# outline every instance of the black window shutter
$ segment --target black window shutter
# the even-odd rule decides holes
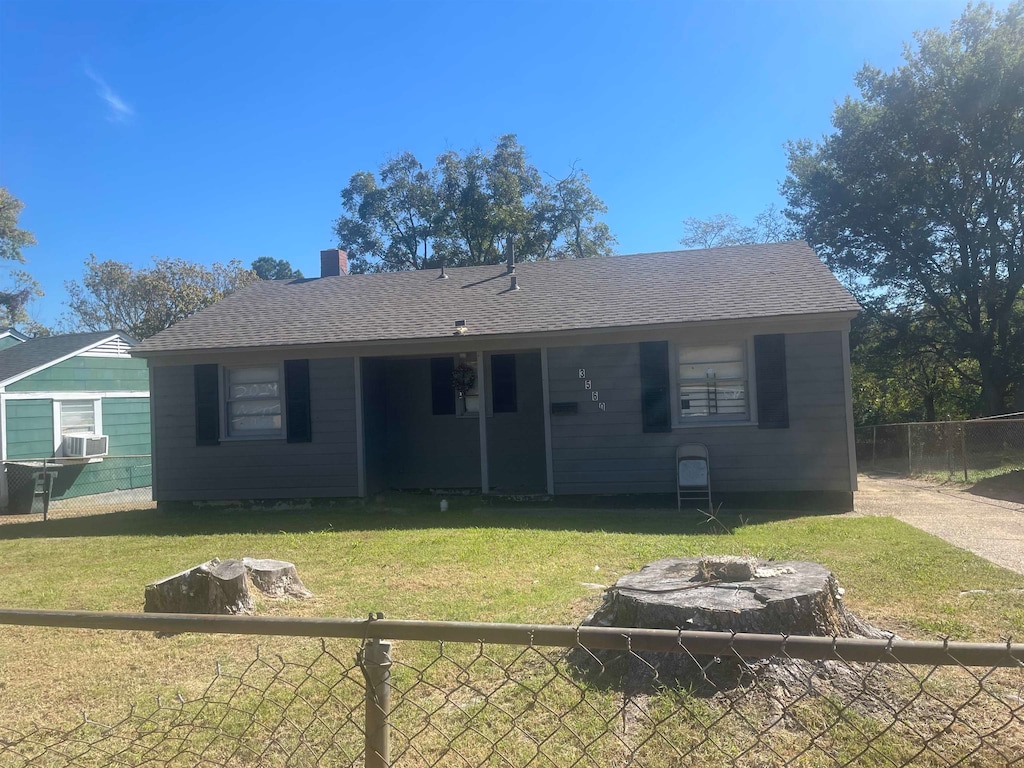
[[[671,419],[668,341],[657,341],[655,342],[643,342],[639,343],[640,361],[642,421],[643,432],[671,432]]]
[[[768,429],[788,428],[789,424],[785,338],[785,334],[772,334],[754,336],[758,421],[759,428]]]
[[[312,441],[309,363],[308,359],[284,360],[284,379],[286,414],[287,443],[306,443]]]
[[[454,358],[450,357],[431,358],[432,415],[454,415],[456,411],[456,396],[453,384]]]
[[[220,404],[219,367],[215,364],[194,365],[196,445],[200,446],[219,445],[220,421]]]
[[[517,413],[516,363],[516,359],[514,354],[491,355],[492,397],[492,408],[494,413]]]

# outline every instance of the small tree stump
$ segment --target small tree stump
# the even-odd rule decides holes
[[[312,593],[306,588],[297,573],[295,565],[289,562],[270,559],[263,559],[243,558],[242,563],[248,572],[254,586],[265,594],[275,597],[289,596],[304,599],[312,597]]]
[[[146,586],[144,612],[218,614],[250,613],[254,607],[249,590],[245,567],[240,560],[224,560],[214,559]]]

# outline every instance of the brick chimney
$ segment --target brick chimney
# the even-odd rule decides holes
[[[339,249],[329,249],[320,251],[321,265],[321,277],[326,277],[344,275],[348,274],[348,268],[347,255],[346,251]]]

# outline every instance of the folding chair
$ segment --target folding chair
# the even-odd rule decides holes
[[[683,500],[707,502],[708,512],[712,512],[711,485],[710,476],[709,455],[707,447],[702,444],[693,443],[678,446],[676,453],[677,500],[678,508],[681,512]]]

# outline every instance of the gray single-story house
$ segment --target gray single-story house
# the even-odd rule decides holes
[[[149,362],[154,457],[153,494],[158,502],[366,496],[387,489],[476,489],[489,493],[573,495],[675,493],[675,450],[681,443],[707,444],[715,493],[759,503],[772,499],[849,508],[856,485],[848,333],[859,306],[804,242],[786,242],[689,251],[382,274],[348,275],[345,251],[323,251],[321,278],[256,283],[141,343],[131,351]]]

